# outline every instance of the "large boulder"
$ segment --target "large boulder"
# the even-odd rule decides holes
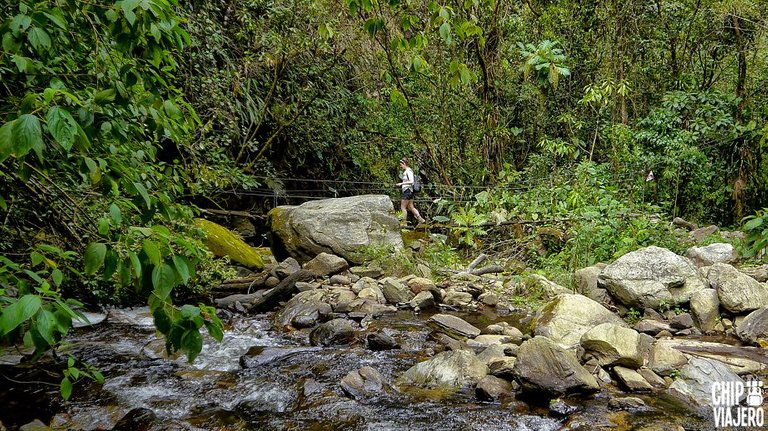
[[[393,203],[387,195],[362,195],[350,197],[311,201],[298,206],[280,206],[273,209],[268,213],[268,226],[271,236],[273,253],[279,259],[291,256],[302,262],[306,262],[322,252],[338,255],[350,261],[359,263],[361,259],[359,253],[363,247],[381,247],[399,250],[404,247],[398,220],[395,216]]]
[[[681,304],[689,301],[693,293],[706,287],[705,282],[699,274],[697,268],[687,259],[663,248],[651,246],[624,255],[605,268],[599,277],[599,283],[609,291],[614,297],[627,306],[658,308],[662,301],[671,304]]]
[[[689,363],[680,369],[680,377],[671,384],[668,391],[675,398],[679,400],[692,409],[705,413],[709,410],[710,414],[713,400],[713,383],[736,382],[744,381],[727,366],[721,362],[712,359],[692,358]]]
[[[207,248],[216,256],[227,256],[234,261],[239,263],[249,268],[259,270],[263,269],[265,265],[261,256],[256,249],[244,242],[238,235],[224,227],[213,222],[203,219],[195,219],[194,224],[198,227],[203,230],[205,237],[203,241]]]
[[[488,374],[488,368],[482,361],[478,359],[474,352],[465,350],[443,352],[426,361],[416,364],[404,373],[397,381],[398,385],[425,387],[423,388],[445,388],[457,390],[477,384],[480,380]]]
[[[541,392],[558,395],[576,392],[593,392],[599,389],[598,383],[590,373],[582,367],[576,357],[574,352],[566,350],[550,339],[541,336],[537,336],[532,339],[525,341],[520,347],[512,373],[520,383],[524,391],[535,392]]]
[[[764,306],[768,306],[768,286],[764,283],[759,282],[730,265],[722,263],[718,263],[711,266],[707,274],[708,280],[717,291],[719,300],[722,307],[734,313],[741,313],[758,309]]]
[[[738,256],[734,247],[728,243],[715,243],[701,247],[691,247],[686,251],[685,256],[691,260],[699,267],[709,266],[718,263],[730,263],[736,260]]]
[[[332,313],[332,306],[328,303],[329,299],[328,293],[323,290],[308,290],[294,295],[282,309],[275,314],[274,319],[274,325],[276,328],[297,327],[309,327],[313,326],[319,322],[328,319]]]
[[[703,289],[693,294],[691,298],[690,305],[691,311],[695,322],[703,333],[708,333],[713,331],[719,321],[719,307],[720,303],[718,297],[717,291],[713,289]]]
[[[610,323],[623,327],[627,326],[623,320],[595,301],[582,295],[574,294],[561,294],[544,306],[536,315],[533,321],[534,329],[534,335],[544,336],[558,343],[565,348],[569,348],[579,345],[582,335],[594,327],[603,323]]]
[[[635,369],[643,365],[644,359],[648,354],[651,344],[648,336],[642,336],[635,330],[609,323],[603,323],[585,332],[581,338],[581,345],[587,354],[595,358],[600,365],[621,365]]]
[[[759,345],[761,340],[764,344],[768,339],[768,307],[764,307],[750,313],[736,328],[736,334],[745,342],[752,344]]]

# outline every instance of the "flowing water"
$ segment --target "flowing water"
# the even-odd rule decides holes
[[[308,330],[280,334],[272,330],[269,314],[232,317],[222,342],[218,343],[207,337],[201,355],[190,365],[184,356],[166,358],[163,341],[158,338],[147,309],[110,311],[108,320],[96,326],[75,330],[68,340],[72,346],[68,353],[87,361],[102,371],[107,381],[103,386],[94,383],[77,385],[70,401],[61,402],[56,395],[57,387],[42,383],[47,377],[18,371],[0,387],[0,421],[11,430],[37,417],[47,423],[56,414],[54,422],[63,424],[61,429],[110,430],[129,412],[151,411],[155,416],[144,429],[229,430],[533,430],[653,429],[674,430],[677,424],[684,424],[687,429],[707,429],[707,425],[673,411],[648,396],[644,400],[657,409],[642,415],[607,409],[609,398],[620,394],[604,391],[592,398],[569,400],[580,411],[568,418],[551,416],[545,400],[513,400],[502,403],[480,403],[472,390],[450,394],[431,391],[401,392],[392,388],[374,398],[354,400],[344,395],[339,383],[346,374],[367,365],[376,369],[391,383],[411,366],[428,358],[438,347],[425,320],[430,316],[403,312],[361,323],[368,330],[379,330],[396,339],[402,349],[375,352],[367,349],[364,343],[321,348],[308,346]],[[481,327],[499,318],[494,315],[473,314],[461,316]],[[250,368],[241,366],[241,359],[248,352]],[[129,423],[120,429],[140,429],[139,425]],[[2,377],[9,377],[10,369],[2,369]]]

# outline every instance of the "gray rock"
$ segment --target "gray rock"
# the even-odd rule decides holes
[[[760,283],[730,265],[722,263],[718,263],[711,266],[707,275],[710,282],[717,291],[720,304],[726,309],[734,313],[742,313],[746,311],[751,311],[768,305],[768,287],[765,283]]]
[[[702,247],[692,247],[687,250],[684,256],[688,258],[698,267],[701,267],[713,265],[715,263],[733,263],[738,257],[733,245],[726,243],[715,243]]]
[[[422,277],[413,277],[408,280],[407,284],[410,290],[415,294],[425,291],[432,291],[436,289],[435,283],[430,279]]]
[[[508,379],[510,380],[514,378],[514,368],[518,358],[512,357],[505,357],[497,357],[492,359],[488,362],[489,374],[498,377]]]
[[[328,276],[347,270],[349,266],[347,261],[343,258],[329,253],[322,252],[308,262],[304,264],[304,269],[308,270],[313,273],[316,277],[323,277]]]
[[[682,330],[694,327],[694,322],[692,316],[688,313],[683,313],[676,316],[670,320],[670,328],[677,330]]]
[[[494,307],[498,304],[499,300],[498,294],[487,292],[482,294],[478,297],[479,301],[488,306]]]
[[[327,318],[332,314],[332,307],[326,302],[328,299],[328,293],[322,290],[308,290],[310,291],[301,292],[293,296],[280,311],[277,312],[274,318],[274,326],[278,328],[284,328],[292,326],[301,327],[309,327],[313,326],[318,322]]]
[[[663,378],[662,378],[650,369],[646,367],[642,367],[637,370],[644,379],[655,389],[666,389],[666,384]]]
[[[270,276],[264,281],[264,286],[268,288],[272,288],[280,284],[280,280],[278,277],[274,276]]]
[[[609,323],[603,323],[585,332],[581,338],[581,345],[584,349],[586,354],[595,358],[600,366],[611,365],[623,365],[632,368],[639,368],[642,364],[650,346],[640,335],[637,331]]]
[[[453,290],[448,290],[445,294],[443,298],[443,302],[447,305],[459,307],[465,307],[471,303],[473,299],[472,294],[467,292],[461,292]]]
[[[374,285],[372,286],[366,287],[359,292],[358,296],[363,299],[368,299],[374,302],[381,304],[386,304],[387,300],[378,285]]]
[[[651,246],[624,255],[605,268],[599,277],[599,284],[604,287],[618,300],[626,306],[633,306],[657,308],[662,301],[672,304],[681,304],[689,301],[693,293],[706,287],[704,280],[700,276],[697,269],[689,260],[666,249]]]
[[[619,366],[614,367],[614,372],[621,383],[631,392],[646,392],[650,391],[654,388],[643,378],[641,374],[634,370]]]
[[[765,264],[758,267],[743,268],[739,269],[744,273],[755,279],[756,281],[760,282],[764,282],[768,281],[768,264]]]
[[[475,339],[466,341],[470,347],[479,347],[483,349],[488,347],[492,345],[497,345],[506,344],[512,342],[511,337],[502,335],[483,334],[485,335],[478,335]]]
[[[427,361],[416,364],[404,373],[397,381],[398,385],[415,386],[429,388],[446,388],[456,390],[477,384],[488,372],[487,366],[479,360],[473,352],[465,350],[442,352]]]
[[[570,294],[574,293],[573,291],[557,284],[538,274],[533,274],[527,279],[527,284],[530,284],[529,289],[542,291],[544,298],[553,298],[560,294]]]
[[[408,303],[415,297],[412,291],[402,282],[394,278],[389,277],[382,280],[381,290],[387,302],[391,304]]]
[[[635,324],[634,329],[639,332],[647,334],[656,335],[663,331],[666,331],[671,333],[672,329],[668,324],[656,320],[644,319]]]
[[[381,268],[373,266],[353,266],[349,269],[352,274],[359,276],[357,277],[376,279],[380,278],[385,274]]]
[[[465,338],[473,338],[480,335],[481,331],[477,328],[460,318],[452,315],[444,314],[435,314],[428,321],[433,324],[450,335],[454,335]]]
[[[370,333],[366,336],[366,340],[368,349],[375,351],[381,351],[386,350],[399,349],[400,347],[396,340],[390,336],[381,332],[376,332],[374,333]]]
[[[345,319],[334,319],[320,325],[310,333],[310,343],[314,346],[326,346],[344,344],[348,344],[354,340],[354,330],[350,321]]]
[[[342,378],[340,385],[345,394],[354,399],[364,399],[374,397],[382,394],[386,386],[384,377],[375,369],[371,367],[364,367],[358,370],[352,371]]]
[[[393,203],[388,195],[361,195],[349,197],[312,201],[296,206],[279,206],[269,211],[267,225],[271,236],[273,253],[281,258],[291,256],[304,263],[322,252],[331,253],[357,263],[362,257],[358,252],[365,247],[391,248],[396,251],[404,248],[399,223],[395,216]]]
[[[690,306],[694,321],[702,332],[707,333],[714,331],[716,324],[717,326],[719,315],[719,301],[717,291],[713,289],[704,289],[694,293],[691,298]]]
[[[283,261],[276,266],[273,270],[274,275],[280,278],[284,278],[300,270],[301,266],[297,260],[291,257],[288,257]]]
[[[517,344],[521,344],[523,340],[523,335],[521,331],[517,328],[511,325],[507,322],[501,322],[493,324],[486,327],[486,328],[483,332],[488,334],[503,335],[510,337],[510,343]]]
[[[565,347],[569,348],[579,345],[581,336],[590,329],[602,323],[612,323],[618,326],[627,327],[626,323],[620,318],[598,303],[582,295],[574,294],[561,294],[542,308],[536,315],[533,322],[534,328],[534,335],[539,335],[547,337]]]
[[[309,347],[273,347],[255,346],[250,348],[245,354],[240,357],[239,362],[241,367],[246,369],[251,368],[255,368],[285,360],[298,355],[302,355],[311,352],[317,351],[319,348]]]
[[[543,336],[537,336],[532,339],[522,342],[513,371],[516,378],[520,383],[524,391],[535,392],[542,392],[559,395],[576,392],[593,392],[599,390],[597,382],[591,374],[580,365],[573,352],[565,350],[555,342]]]
[[[672,346],[678,345],[673,340],[658,340],[652,348],[648,366],[656,373],[662,376],[667,376],[671,374],[673,370],[679,370],[688,363],[688,358]]]
[[[489,375],[488,374],[479,381],[475,389],[476,396],[482,401],[498,401],[503,398],[512,396],[513,391],[513,387],[511,383],[503,379]]]
[[[248,420],[255,420],[265,413],[281,413],[293,410],[298,402],[298,393],[293,390],[277,386],[269,386],[266,385],[251,392],[248,399],[242,401],[237,405],[235,409],[238,415]],[[132,428],[135,430],[139,428]]]
[[[329,280],[329,283],[333,285],[350,285],[351,283],[349,277],[340,274],[336,274],[332,276],[331,276]]]
[[[690,407],[694,410],[707,411],[712,404],[712,389],[715,382],[743,382],[743,380],[725,365],[718,361],[709,359],[697,358],[692,358],[689,363],[680,370],[680,377],[671,384],[667,392],[674,397],[682,401],[685,405]]]
[[[759,340],[768,341],[768,307],[764,307],[750,313],[736,328],[736,333],[739,338],[745,342],[755,345],[759,345]]]
[[[604,264],[598,264],[596,265],[576,270],[573,276],[573,283],[575,287],[576,293],[578,293],[591,298],[592,292],[598,289],[598,277],[606,265]]]
[[[362,277],[356,281],[352,286],[351,290],[356,294],[360,294],[360,292],[366,288],[372,288],[374,287],[378,289],[378,281],[372,278],[368,277]]]
[[[432,308],[435,306],[435,301],[434,297],[431,292],[427,291],[421,291],[409,302],[410,306],[415,309],[422,310]]]
[[[611,398],[608,404],[609,408],[616,410],[625,411],[632,413],[635,413],[649,411],[650,409],[647,405],[642,399],[635,397],[619,397],[617,398]]]
[[[581,409],[577,406],[571,405],[562,399],[558,398],[559,399],[552,400],[549,405],[549,414],[553,416],[560,417],[567,417],[575,413]]]
[[[698,228],[689,233],[689,237],[693,240],[698,243],[702,242],[703,240],[712,235],[713,235],[719,231],[718,227],[714,225],[710,225],[710,226]]]

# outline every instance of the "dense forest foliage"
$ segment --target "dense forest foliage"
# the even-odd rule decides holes
[[[201,208],[247,209],[261,202],[245,201],[232,192],[262,189],[284,192],[287,178],[346,181],[367,185],[347,192],[395,193],[396,161],[409,156],[427,185],[424,196],[434,202],[427,212],[455,223],[453,248],[489,246],[489,225],[517,218],[529,220],[577,220],[560,228],[545,252],[522,250],[501,240],[527,263],[572,270],[647,244],[668,241],[656,217],[680,216],[696,222],[737,226],[749,215],[747,250],[759,250],[767,244],[763,223],[768,168],[762,152],[768,135],[768,3],[756,0],[527,0],[522,2],[377,0],[245,0],[177,2],[173,0],[14,0],[0,4],[0,221],[0,336],[34,345],[39,355],[59,343],[81,304],[149,302],[170,350],[184,350],[192,359],[201,348],[200,327],[221,337],[221,325],[210,306],[173,305],[221,278],[223,265],[205,249],[192,219]],[[320,183],[327,190],[340,185]]]

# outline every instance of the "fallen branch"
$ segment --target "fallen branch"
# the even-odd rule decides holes
[[[263,219],[265,216],[262,214],[255,214],[245,211],[226,210],[210,209],[199,209],[203,213],[218,215],[232,216],[248,218],[255,219]]]
[[[680,345],[672,347],[679,351],[700,356],[704,356],[705,354],[752,360],[764,364],[768,364],[768,353],[765,349],[753,347],[744,347],[724,345],[720,346],[686,346]]]
[[[266,309],[274,305],[289,294],[294,291],[297,282],[304,282],[312,280],[315,278],[314,274],[307,270],[301,269],[282,280],[278,286],[260,293],[259,297],[254,298],[249,304],[243,304],[252,311],[258,309]]]
[[[482,253],[477,257],[467,266],[466,271],[469,272],[473,270],[480,263],[487,258],[487,254]]]
[[[489,265],[482,268],[476,269],[469,271],[469,274],[476,275],[481,275],[491,273],[500,273],[504,271],[503,267],[499,265]]]

